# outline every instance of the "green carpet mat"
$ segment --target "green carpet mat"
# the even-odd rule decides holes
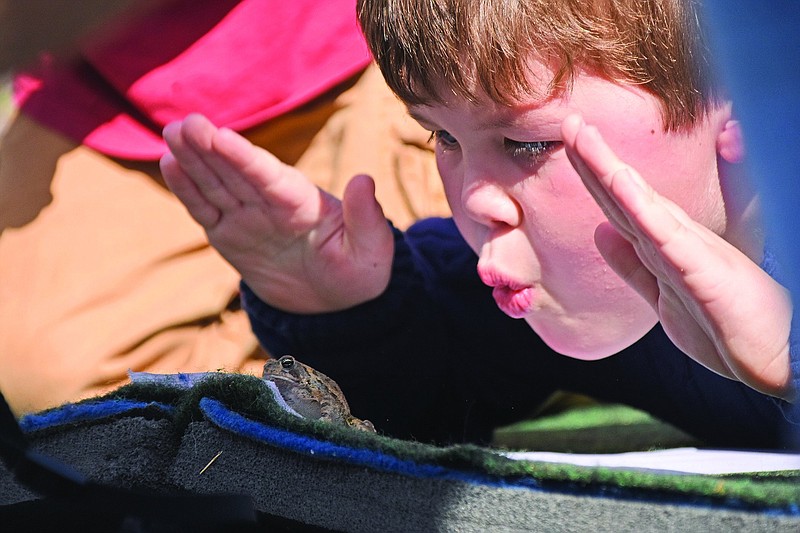
[[[680,475],[651,471],[510,460],[489,448],[466,445],[443,447],[385,437],[321,422],[300,419],[282,410],[263,381],[249,376],[215,374],[188,390],[159,385],[133,384],[106,396],[25,417],[22,423],[35,448],[82,471],[100,483],[166,492],[177,489],[206,494],[225,493],[250,495],[260,511],[329,529],[361,531],[538,529],[551,531],[612,530],[691,530],[800,531],[800,471],[728,476]],[[613,419],[613,432],[619,436],[621,428],[653,424],[637,413],[587,406],[590,412],[566,412],[533,422],[527,433],[546,436],[590,420]],[[30,501],[37,496],[0,468],[1,505]]]

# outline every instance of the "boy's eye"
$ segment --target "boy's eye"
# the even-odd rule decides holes
[[[537,141],[529,142],[515,141],[507,138],[504,142],[507,151],[514,157],[528,157],[534,162],[538,162],[539,159],[556,149],[561,143],[561,141]]]
[[[453,146],[458,144],[458,142],[450,133],[445,130],[437,130],[432,132],[429,141],[434,140],[447,146]]]

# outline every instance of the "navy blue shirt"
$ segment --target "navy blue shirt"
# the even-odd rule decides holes
[[[395,254],[390,285],[379,298],[341,312],[311,315],[288,314],[263,303],[243,282],[241,294],[255,334],[273,356],[289,354],[335,378],[345,392],[354,415],[373,421],[380,433],[442,444],[456,442],[487,443],[494,428],[526,418],[555,390],[583,393],[601,401],[624,403],[642,409],[713,446],[736,448],[782,448],[792,427],[784,415],[790,404],[759,393],[743,384],[714,374],[692,360],[673,345],[659,325],[630,347],[613,356],[597,361],[583,361],[560,355],[549,348],[523,320],[511,319],[498,309],[487,286],[482,284],[476,273],[477,258],[459,234],[452,219],[423,219],[403,233],[395,230]]]

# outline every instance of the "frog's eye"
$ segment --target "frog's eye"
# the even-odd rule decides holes
[[[288,371],[293,369],[295,365],[295,358],[290,355],[283,355],[279,360],[280,365],[283,369]]]

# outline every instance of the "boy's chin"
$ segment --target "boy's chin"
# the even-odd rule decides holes
[[[651,320],[636,320],[634,324],[629,323],[623,326],[609,322],[605,322],[605,327],[599,327],[595,324],[588,325],[579,323],[552,327],[544,327],[540,324],[536,324],[531,320],[525,319],[532,328],[550,348],[560,354],[576,359],[589,361],[607,358],[631,346],[649,332],[657,322],[655,315]]]

